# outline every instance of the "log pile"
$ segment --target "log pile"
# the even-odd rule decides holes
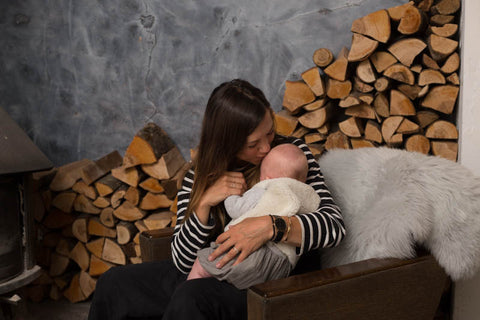
[[[315,66],[303,72],[298,80],[286,81],[282,110],[276,114],[277,133],[303,138],[318,157],[324,150],[336,148],[353,148],[387,146],[440,156],[456,162],[458,131],[455,125],[455,108],[459,91],[459,80],[458,25],[461,0],[417,0],[399,6],[377,11],[355,20],[350,28],[353,34],[350,48],[345,47],[335,56],[328,48],[320,48],[313,53],[313,61]]]
[[[85,159],[71,163],[46,173],[38,174],[34,178],[38,187],[35,215],[38,244],[36,250],[38,263],[43,269],[43,275],[31,285],[25,288],[26,296],[37,302],[47,296],[55,300],[65,297],[72,302],[82,301],[88,298],[94,291],[97,278],[113,266],[141,262],[139,239],[140,231],[158,229],[174,225],[176,218],[176,195],[184,175],[189,166],[173,142],[164,131],[153,123],[149,123],[135,135],[123,158],[116,150],[95,161]]]

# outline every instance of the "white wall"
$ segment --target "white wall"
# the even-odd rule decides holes
[[[479,16],[480,8],[480,1],[476,0],[462,0],[462,18],[460,50],[461,52],[461,85],[459,105],[458,124],[460,137],[459,140],[459,162],[473,171],[476,175],[480,176],[480,20]],[[456,283],[454,291],[454,309],[453,316],[454,320],[476,320],[480,319],[480,271],[473,279]]]

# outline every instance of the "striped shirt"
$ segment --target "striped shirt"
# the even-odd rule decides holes
[[[313,187],[321,199],[318,209],[314,212],[296,215],[299,219],[302,232],[302,241],[301,246],[296,248],[296,253],[300,255],[310,250],[320,248],[337,246],[341,241],[345,234],[345,230],[342,216],[339,208],[334,201],[324,181],[324,179],[318,164],[308,147],[302,140],[293,138],[287,138],[286,142],[293,143],[303,151],[307,158],[309,169],[306,183]],[[184,273],[188,273],[191,269],[197,255],[197,251],[204,247],[210,232],[214,226],[212,225],[205,225],[201,223],[194,212],[191,214],[190,218],[184,221],[186,209],[188,205],[193,184],[194,176],[193,170],[189,170],[184,178],[182,186],[178,193],[177,216],[177,223],[175,227],[171,245],[172,249],[172,255],[174,263],[179,270]]]

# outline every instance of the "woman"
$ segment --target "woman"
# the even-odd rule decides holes
[[[219,255],[226,253],[216,266],[220,268],[232,259],[238,264],[250,254],[269,241],[284,242],[296,247],[296,253],[300,255],[315,248],[335,246],[341,241],[345,232],[341,214],[324,183],[319,167],[308,148],[300,139],[275,137],[273,110],[261,91],[246,81],[237,79],[222,84],[213,91],[207,104],[202,126],[202,131],[194,168],[187,173],[178,196],[177,222],[172,242],[172,261],[148,263],[113,268],[100,277],[91,306],[89,319],[163,318],[170,319],[247,319],[246,291],[237,289],[228,283],[209,278],[184,281],[195,260],[197,250],[215,240],[219,245],[209,258],[213,260]],[[293,143],[305,153],[309,164],[308,182],[322,198],[319,207],[315,212],[299,215],[287,226],[285,217],[272,218],[268,216],[248,218],[223,233],[223,228],[226,224],[223,202],[229,195],[241,195],[258,180],[258,166],[274,144]]]

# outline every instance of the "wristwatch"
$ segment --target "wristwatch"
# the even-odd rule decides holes
[[[275,231],[276,231],[274,237],[273,242],[277,243],[281,241],[286,231],[287,227],[287,225],[284,219],[279,216],[275,215],[272,215],[273,225],[274,223]]]

